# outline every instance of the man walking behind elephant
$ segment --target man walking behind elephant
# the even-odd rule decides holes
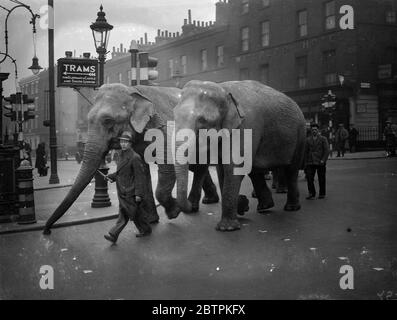
[[[146,220],[141,203],[144,199],[145,195],[145,184],[152,182],[145,180],[146,175],[144,171],[144,163],[140,156],[131,148],[132,133],[126,130],[119,138],[120,142],[121,150],[116,172],[108,175],[107,179],[112,182],[116,181],[119,203],[119,216],[115,226],[110,230],[108,234],[103,237],[113,243],[117,242],[118,236],[127,224],[129,219],[133,221],[139,232],[136,236],[141,237],[151,234],[151,229],[150,225]]]
[[[307,138],[306,142],[305,155],[305,162],[307,177],[307,182],[309,194],[306,199],[310,200],[315,198],[316,194],[316,190],[314,184],[314,179],[316,171],[318,176],[319,186],[319,199],[323,199],[326,194],[326,162],[328,158],[329,152],[329,147],[327,139],[319,134],[319,128],[318,124],[311,124],[311,136]]]

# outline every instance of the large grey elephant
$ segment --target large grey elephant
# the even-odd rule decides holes
[[[155,156],[156,160],[161,158],[164,163],[158,165],[158,183],[155,195],[160,204],[164,207],[168,218],[176,218],[181,211],[171,193],[175,184],[175,176],[174,165],[167,159],[167,155],[171,154],[166,148],[172,144],[167,143],[167,121],[173,120],[173,109],[179,101],[181,90],[176,88],[145,86],[128,87],[121,84],[110,84],[101,86],[96,96],[94,105],[88,115],[88,140],[85,147],[82,165],[74,184],[62,202],[45,224],[44,234],[49,234],[51,226],[65,213],[92,179],[104,156],[110,149],[114,148],[118,136],[125,130],[131,130],[133,134],[133,149],[143,157],[145,150],[152,141],[143,141],[146,130],[156,128],[163,132],[164,145],[158,145]],[[216,189],[207,170],[205,177],[205,182],[203,186],[208,202],[217,202],[217,194]],[[151,220],[158,220],[157,212],[153,201],[148,207],[152,209]],[[201,194],[201,184],[200,189],[193,192]],[[150,182],[150,171],[147,170],[148,178]],[[152,189],[150,184],[150,193]]]
[[[305,122],[303,114],[297,104],[284,94],[255,81],[234,81],[221,83],[205,82],[193,80],[187,83],[182,90],[182,95],[179,103],[174,109],[175,129],[177,133],[184,129],[189,129],[196,133],[196,144],[198,131],[202,129],[214,129],[218,132],[224,129],[232,136],[233,129],[237,129],[243,138],[245,129],[252,129],[252,140],[248,141],[231,139],[231,148],[237,145],[239,153],[244,154],[244,143],[247,148],[252,142],[252,169],[248,172],[258,199],[258,211],[261,212],[274,206],[271,192],[267,186],[263,174],[266,169],[282,168],[286,179],[288,191],[287,200],[284,209],[288,211],[300,210],[299,193],[297,185],[298,171],[303,160],[305,143]],[[231,231],[241,228],[237,218],[237,201],[241,183],[244,175],[235,174],[235,169],[241,167],[235,162],[221,163],[222,159],[218,159],[217,169],[222,195],[222,219],[217,225],[217,230],[224,231]],[[177,153],[175,169],[177,177],[177,199],[179,207],[185,212],[191,211],[191,205],[187,195],[187,176],[186,153]],[[187,150],[186,144],[193,144],[194,140],[182,141],[176,140],[176,149],[182,148]],[[199,182],[203,182],[203,177],[198,175],[194,177]],[[201,145],[196,150],[209,150]],[[202,169],[202,175],[206,170]]]

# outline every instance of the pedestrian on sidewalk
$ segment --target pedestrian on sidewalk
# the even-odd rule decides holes
[[[335,137],[335,141],[337,149],[337,157],[341,157],[340,156],[344,157],[346,145],[346,142],[349,136],[349,134],[347,130],[345,129],[343,124],[341,123],[340,122],[338,130],[336,132]]]
[[[397,132],[394,131],[392,126],[392,122],[389,120],[386,121],[386,126],[384,130],[384,134],[385,142],[386,146],[385,146],[387,157],[394,157],[396,154],[395,147],[396,149],[396,136]]]
[[[359,134],[358,130],[354,127],[354,124],[350,124],[349,137],[349,142],[350,152],[352,153],[356,152],[357,138]]]
[[[307,138],[306,142],[305,153],[305,163],[307,178],[307,183],[309,194],[306,199],[310,200],[315,198],[316,194],[316,190],[314,184],[314,180],[316,172],[318,177],[319,185],[319,199],[323,199],[326,194],[326,163],[328,159],[329,151],[329,146],[326,138],[322,136],[319,132],[319,125],[315,123],[311,125],[311,136]]]
[[[47,155],[45,149],[45,142],[40,142],[36,150],[36,159],[35,168],[37,168],[39,176],[47,176]]]
[[[133,221],[139,233],[136,234],[136,237],[141,237],[152,234],[150,225],[146,219],[142,204],[146,196],[144,191],[145,189],[145,184],[151,183],[151,181],[146,181],[146,177],[144,165],[142,158],[133,150],[131,146],[132,136],[131,132],[125,130],[119,138],[121,147],[120,157],[117,166],[117,172],[107,175],[107,179],[112,182],[116,181],[119,203],[119,215],[115,226],[103,237],[112,243],[116,243],[119,235],[127,224],[129,219]]]

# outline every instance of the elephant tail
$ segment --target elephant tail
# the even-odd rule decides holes
[[[304,167],[304,157],[306,140],[306,136],[305,125],[303,124],[297,128],[297,139],[296,148],[293,156],[293,160],[292,163],[298,166],[297,170],[305,168]]]

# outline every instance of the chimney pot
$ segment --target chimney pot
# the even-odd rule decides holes
[[[66,57],[71,58],[73,53],[71,52],[73,51],[65,51],[65,55]]]

